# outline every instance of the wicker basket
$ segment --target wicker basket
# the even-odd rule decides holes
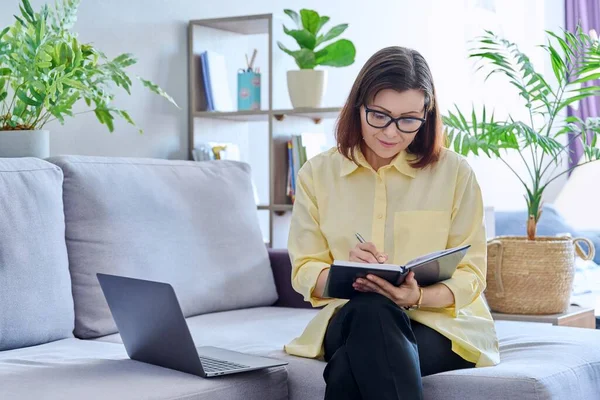
[[[524,236],[500,236],[488,241],[488,258],[486,299],[492,311],[513,314],[552,314],[565,312],[569,306],[574,274],[575,253],[583,259],[589,260],[594,257],[594,245],[587,239],[567,236],[553,237],[538,237],[534,240],[529,240]],[[586,255],[578,242],[585,242],[589,249]]]

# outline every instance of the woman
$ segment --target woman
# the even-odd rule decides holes
[[[326,399],[422,399],[421,377],[449,370],[494,365],[499,362],[498,345],[492,318],[482,298],[486,276],[486,240],[481,192],[473,172],[463,157],[442,147],[443,136],[432,76],[425,59],[415,50],[390,46],[374,54],[360,71],[336,126],[337,147],[310,159],[299,171],[288,245],[293,266],[292,286],[315,307],[326,305],[308,325],[302,335],[286,346],[288,354],[324,359],[328,363],[325,369]],[[357,280],[353,287],[360,293],[351,300],[322,298],[331,262],[336,258],[359,262],[401,264],[422,254],[465,244],[472,245],[452,278],[427,287],[420,287],[412,272],[401,286],[396,287],[374,276]],[[356,232],[364,236],[366,243],[357,242]]]

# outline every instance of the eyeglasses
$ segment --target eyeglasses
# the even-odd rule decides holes
[[[390,125],[393,122],[396,126],[398,130],[404,133],[413,133],[419,130],[425,122],[426,118],[410,117],[401,117],[395,118],[381,111],[372,109],[365,106],[365,110],[366,120],[369,125],[375,128],[383,129]]]

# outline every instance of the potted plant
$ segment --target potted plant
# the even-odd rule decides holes
[[[89,110],[83,112],[94,112],[99,122],[106,125],[109,131],[113,132],[115,116],[135,125],[127,111],[116,108],[111,104],[114,97],[114,88],[119,87],[129,93],[133,82],[124,70],[137,62],[131,54],[122,54],[111,60],[91,45],[80,43],[72,29],[75,22],[79,0],[57,1],[52,9],[44,4],[37,13],[33,10],[28,0],[22,0],[20,6],[20,16],[15,16],[15,24],[0,31],[0,157],[12,157],[31,156],[44,158],[49,156],[49,132],[43,128],[51,121],[58,120],[62,125],[67,117],[74,117],[73,109],[80,100],[84,100]],[[176,105],[173,99],[154,83],[138,77],[139,81],[150,90],[166,98]]]
[[[489,31],[475,41],[476,45],[468,56],[484,62],[479,69],[491,66],[488,76],[501,74],[517,89],[527,111],[527,120],[519,120],[510,116],[499,120],[484,107],[478,112],[474,107],[468,112],[462,112],[457,106],[455,112],[450,111],[443,118],[450,146],[463,155],[480,154],[500,159],[524,186],[528,218],[526,225],[527,236],[498,237],[488,242],[488,283],[486,297],[491,308],[497,312],[539,314],[564,312],[568,306],[572,288],[575,252],[582,257],[591,258],[594,254],[593,246],[587,239],[564,237],[540,237],[536,235],[536,227],[541,215],[544,194],[549,184],[578,166],[600,159],[600,150],[596,145],[600,130],[600,118],[594,117],[583,120],[574,116],[564,117],[567,107],[584,98],[600,95],[600,87],[593,82],[600,77],[600,51],[597,39],[577,29],[575,34],[563,30],[561,35],[548,31],[548,43],[542,46],[549,58],[557,84],[549,85],[549,80],[535,69],[527,55],[522,53],[515,44]],[[574,167],[563,167],[562,159],[569,154],[570,144],[578,140],[584,148],[584,159]],[[514,150],[519,154],[527,172],[520,175],[504,157],[506,150]],[[580,240],[587,243],[589,250],[586,255],[579,244]]]
[[[325,43],[339,37],[347,28],[349,24],[340,24],[333,27],[323,35],[321,31],[330,18],[326,16],[320,16],[315,10],[302,9],[299,14],[295,11],[287,9],[283,11],[295,22],[296,29],[288,29],[284,24],[283,29],[285,33],[295,39],[300,48],[296,50],[289,50],[281,42],[277,42],[280,49],[294,58],[299,70],[291,70],[287,72],[287,82],[289,95],[294,108],[317,107],[321,106],[327,82],[327,71],[314,69],[318,66],[344,67],[354,63],[356,51],[352,42],[346,39],[340,39],[321,48]]]

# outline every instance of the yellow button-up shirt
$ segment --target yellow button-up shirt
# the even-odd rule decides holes
[[[435,330],[452,341],[452,351],[478,366],[490,366],[499,363],[499,348],[493,320],[482,296],[486,283],[486,263],[487,249],[481,192],[474,173],[464,158],[448,149],[443,149],[439,162],[432,167],[417,170],[408,164],[415,157],[402,151],[390,164],[375,171],[366,161],[360,150],[356,152],[358,165],[349,160],[333,148],[307,161],[297,174],[296,194],[289,235],[288,247],[292,263],[292,286],[315,307],[326,305],[309,323],[301,335],[285,346],[285,351],[290,354],[313,358],[323,358],[323,340],[330,318],[348,300],[315,298],[311,295],[321,271],[329,267],[334,259],[348,260],[350,251],[357,243],[356,232],[389,256],[388,263],[402,264],[418,256],[438,250],[468,244],[472,245],[452,278],[443,282],[454,294],[455,304],[449,308],[407,310],[410,318]]]

